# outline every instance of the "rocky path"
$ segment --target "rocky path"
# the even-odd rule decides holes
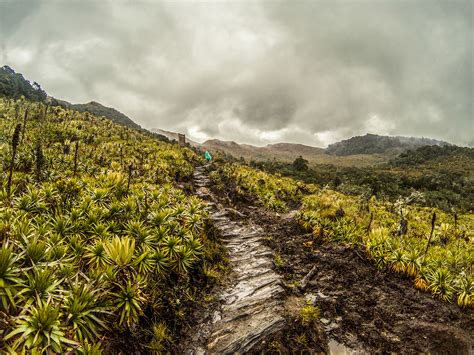
[[[283,313],[284,290],[281,277],[273,270],[272,253],[269,247],[262,244],[263,230],[256,225],[231,220],[230,214],[239,212],[228,209],[217,203],[209,189],[211,182],[205,172],[205,167],[197,167],[194,173],[194,182],[197,195],[208,201],[212,209],[211,216],[215,226],[220,232],[225,246],[228,250],[231,273],[230,279],[220,298],[220,306],[213,314],[209,321],[199,326],[194,333],[187,352],[196,354],[211,353],[241,353],[249,351],[264,338],[284,328],[285,320]]]

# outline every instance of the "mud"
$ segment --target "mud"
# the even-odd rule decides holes
[[[280,269],[289,288],[294,294],[304,294],[321,308],[321,321],[329,338],[357,353],[414,353],[473,354],[474,315],[472,310],[462,310],[457,305],[449,304],[433,298],[430,294],[418,291],[413,286],[411,281],[396,274],[377,270],[365,257],[363,252],[329,243],[323,245],[299,228],[292,214],[281,216],[260,210],[253,210],[252,216],[271,237],[267,239],[268,245],[283,258],[283,265]],[[314,266],[315,271],[304,290],[300,290],[296,284],[302,280]]]

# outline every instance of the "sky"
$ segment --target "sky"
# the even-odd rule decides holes
[[[160,128],[184,133],[198,141],[214,138],[258,145],[279,142],[292,142],[322,147],[339,140],[366,133],[431,137],[463,145],[474,145],[474,57],[473,0],[423,0],[201,1],[166,2],[149,0],[0,0],[0,65],[9,65],[28,79],[39,82],[49,95],[75,103],[94,101],[116,108],[145,128]]]

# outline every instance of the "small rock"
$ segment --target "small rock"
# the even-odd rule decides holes
[[[199,187],[201,188],[198,188],[196,192],[199,194],[207,195],[210,192],[208,188],[204,187]]]
[[[399,337],[394,334],[389,333],[385,331],[383,331],[382,330],[381,335],[389,341],[392,342],[397,343],[401,342],[401,339]]]
[[[332,323],[328,325],[324,327],[324,328],[326,332],[329,332],[338,328],[339,328],[339,325],[335,323]]]
[[[216,323],[218,321],[222,319],[220,312],[216,311],[215,311],[212,316],[212,323]]]
[[[321,299],[327,299],[331,297],[329,296],[328,296],[322,293],[323,292],[319,292],[317,293],[317,297],[319,297]]]
[[[315,304],[317,299],[317,296],[311,293],[305,295],[305,299],[306,301],[312,303],[310,304]]]
[[[331,323],[331,321],[325,318],[321,318],[320,321],[325,325],[327,325]]]

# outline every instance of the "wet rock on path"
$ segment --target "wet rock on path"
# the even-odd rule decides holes
[[[200,354],[209,353],[243,353],[249,351],[264,338],[280,330],[285,327],[284,308],[283,304],[285,292],[282,286],[282,279],[273,269],[272,254],[271,249],[263,243],[263,230],[257,226],[240,221],[232,221],[230,215],[234,212],[217,203],[209,188],[211,182],[205,171],[205,167],[197,167],[194,173],[194,182],[196,189],[196,194],[202,198],[209,201],[212,209],[211,218],[222,236],[223,242],[229,253],[229,261],[232,272],[228,283],[220,297],[220,307],[213,314],[210,320],[198,328],[193,336],[188,353]]]

